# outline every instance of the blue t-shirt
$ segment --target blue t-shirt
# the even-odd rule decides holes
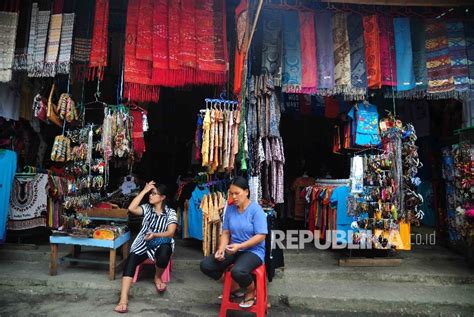
[[[205,195],[209,194],[209,188],[205,187],[201,189],[199,186],[196,186],[189,201],[188,216],[188,233],[190,237],[200,240],[203,240],[202,223],[202,211],[200,207],[202,199]]]
[[[372,145],[376,145],[380,144],[380,139],[378,127],[378,123],[379,115],[378,117],[377,107],[371,104],[365,104],[361,102],[358,105],[356,133],[356,137],[355,144],[362,146]],[[348,114],[355,121],[355,111],[353,107]]]
[[[250,239],[257,234],[267,234],[268,232],[266,215],[260,205],[255,202],[252,202],[241,214],[235,205],[228,205],[224,219],[223,230],[230,230],[230,243],[242,243]],[[265,254],[265,240],[256,245],[247,249],[243,249],[240,251],[249,251],[255,254],[264,262]]]

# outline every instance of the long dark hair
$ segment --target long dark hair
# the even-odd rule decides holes
[[[250,192],[249,185],[247,179],[241,176],[238,176],[231,180],[230,185],[233,185],[238,187],[244,190],[248,190],[248,197],[250,196]]]

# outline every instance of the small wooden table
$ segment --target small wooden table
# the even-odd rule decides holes
[[[107,264],[109,265],[109,280],[115,280],[115,271],[116,267],[122,265],[128,256],[130,232],[126,232],[126,233],[118,237],[114,240],[102,240],[90,238],[79,238],[64,236],[50,236],[51,253],[50,258],[50,275],[57,275],[58,249],[59,244],[71,245],[71,253],[61,258],[61,260],[66,260],[75,262],[79,262]],[[109,260],[107,261],[83,259],[78,258],[81,246],[95,247],[100,248],[109,248]],[[120,247],[122,247],[123,260],[116,266],[116,250]]]

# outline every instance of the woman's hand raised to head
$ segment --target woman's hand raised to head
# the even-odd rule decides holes
[[[155,188],[155,182],[153,181],[149,181],[151,182],[146,183],[145,188],[144,186],[143,192],[147,193],[151,191],[151,190]]]

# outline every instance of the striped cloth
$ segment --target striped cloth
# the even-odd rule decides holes
[[[34,63],[34,59],[36,40],[36,33],[38,18],[39,11],[38,7],[38,3],[33,3],[32,6],[30,24],[29,38],[28,42],[27,57],[27,68],[28,70],[33,69]]]
[[[51,20],[48,38],[48,45],[46,51],[45,66],[44,64],[43,75],[45,77],[54,77],[56,74],[57,61],[59,52],[59,46],[61,37],[61,33],[62,21],[63,17],[62,14],[54,14],[51,16]]]
[[[67,14],[63,14],[63,19],[61,33],[61,38],[59,54],[58,61],[57,72],[61,74],[69,74],[70,69],[72,46],[73,32],[75,13],[69,13]]]
[[[15,48],[15,43],[18,20],[18,14],[11,12],[0,12],[0,82],[7,82],[11,81],[12,77],[12,70],[14,58]]]
[[[43,69],[45,61],[45,53],[48,30],[51,12],[49,11],[39,11],[37,20],[36,24],[35,37],[35,44],[34,48],[33,55],[32,65],[29,65],[28,72],[28,76],[33,77],[43,77]]]
[[[460,21],[447,22],[447,32],[448,38],[449,54],[451,65],[452,77],[453,75],[455,93],[456,97],[460,97],[468,92],[469,88],[469,72],[466,48],[466,43],[463,23]]]

